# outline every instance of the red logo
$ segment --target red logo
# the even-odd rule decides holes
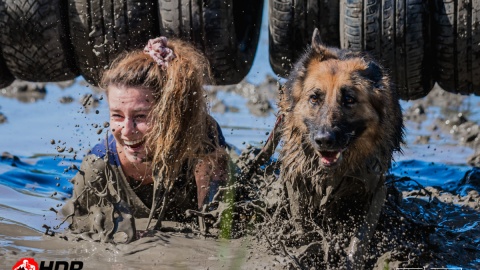
[[[12,268],[12,270],[39,270],[39,267],[37,262],[32,258],[21,258]]]

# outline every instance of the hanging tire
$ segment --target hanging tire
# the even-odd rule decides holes
[[[159,13],[160,31],[162,35],[178,37],[193,42],[199,49],[205,53],[211,64],[212,70],[217,84],[235,84],[239,82],[248,74],[253,62],[259,38],[263,5],[263,1],[253,0],[236,0],[232,1],[212,0],[197,1],[193,0],[159,0],[158,5]]]
[[[103,72],[115,58],[118,54],[127,49],[139,48],[143,48],[149,39],[158,36],[158,22],[156,14],[156,7],[153,2],[141,0],[114,0],[105,2],[94,0],[68,0],[69,25],[72,42],[74,46],[74,54],[80,70],[81,75],[91,84],[97,85]]]
[[[66,8],[64,1],[58,0],[26,0],[22,1],[8,0],[2,0],[0,3],[0,47],[5,63],[9,71],[15,78],[30,81],[39,81],[43,82],[56,81],[63,81],[73,79],[78,75],[78,71],[72,56],[72,49],[65,26],[68,18],[64,16]],[[0,64],[1,73],[0,77],[6,77],[7,81],[12,80],[7,71],[4,75],[2,64]]]
[[[428,94],[433,86],[430,46],[428,9],[424,0],[343,0],[340,5],[340,26],[343,30],[340,39],[341,47],[357,51],[365,51],[371,54],[385,67],[390,70],[391,77],[401,99],[407,100],[421,98]]]
[[[435,50],[436,81],[443,89],[453,93],[480,95],[480,1],[476,0],[465,1],[449,0],[434,0],[434,22],[433,27]]]
[[[339,1],[335,0],[322,1],[318,0],[269,0],[269,55],[271,67],[275,73],[283,77],[288,77],[288,73],[295,62],[305,50],[305,46],[310,45],[312,35],[315,28],[319,29],[323,41],[326,45],[339,47]]]
[[[14,81],[14,77],[13,76],[8,69],[8,68],[6,65],[0,50],[0,89],[8,86]]]

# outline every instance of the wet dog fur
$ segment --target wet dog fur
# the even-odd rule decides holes
[[[290,213],[298,234],[306,234],[315,228],[348,238],[346,242],[338,239],[342,251],[331,251],[336,244],[331,241],[323,251],[323,261],[343,260],[347,268],[356,269],[362,268],[366,248],[376,226],[386,195],[384,176],[391,164],[393,152],[399,151],[403,138],[403,123],[401,109],[396,92],[390,85],[389,78],[383,68],[372,59],[362,53],[328,47],[323,44],[317,29],[313,35],[311,45],[295,65],[281,93],[279,103],[280,112],[284,118],[282,134],[283,146],[280,153],[281,170],[280,178],[284,184],[289,202]]]

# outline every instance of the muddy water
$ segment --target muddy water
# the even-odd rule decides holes
[[[0,97],[2,113],[9,119],[0,128],[0,151],[5,153],[0,157],[0,250],[1,258],[0,269],[10,269],[13,264],[22,257],[34,257],[37,261],[64,260],[70,261],[79,260],[85,263],[84,269],[114,268],[127,269],[156,269],[160,264],[162,269],[233,269],[241,267],[250,268],[247,259],[259,257],[251,248],[249,238],[233,240],[222,240],[191,233],[160,232],[129,245],[111,245],[79,240],[77,236],[62,234],[66,225],[58,227],[62,220],[56,213],[70,195],[72,187],[68,181],[75,173],[74,166],[79,166],[81,159],[87,150],[105,135],[104,122],[108,120],[106,104],[101,92],[86,86],[80,82],[66,89],[53,84],[46,86],[47,94],[42,99],[32,100],[28,103],[10,96]],[[212,102],[219,100],[238,108],[236,112],[214,113],[221,124],[228,141],[239,148],[248,144],[260,145],[269,128],[267,122],[274,120],[273,114],[263,117],[253,117],[243,109],[248,100],[240,95],[231,94],[223,97],[212,92]],[[252,260],[255,266],[264,265],[272,266],[269,260]],[[137,227],[142,228],[142,221],[137,221]]]
[[[74,173],[72,166],[77,165],[86,150],[104,136],[103,124],[106,120],[106,105],[101,93],[78,83],[63,90],[55,85],[47,85],[47,96],[33,103],[26,103],[7,97],[0,97],[1,111],[9,120],[0,126],[0,151],[9,151],[0,158],[0,269],[9,269],[20,257],[34,257],[37,261],[64,260],[79,260],[84,262],[84,269],[227,269],[280,269],[303,266],[293,263],[302,251],[292,247],[279,249],[271,239],[266,243],[263,230],[253,231],[245,237],[230,240],[202,236],[184,225],[170,224],[171,232],[156,232],[131,244],[117,246],[81,239],[64,231],[64,226],[56,227],[62,222],[55,212],[70,194],[71,186],[68,181]],[[403,154],[397,156],[391,171],[394,176],[395,187],[404,195],[401,203],[389,202],[393,206],[385,211],[379,225],[370,258],[367,262],[368,268],[400,267],[462,267],[466,269],[477,269],[480,264],[480,226],[479,203],[480,172],[473,167],[478,146],[475,133],[480,117],[474,108],[479,104],[480,98],[452,96],[437,89],[424,99],[413,102],[403,102],[407,129],[407,140]],[[213,113],[221,125],[227,141],[242,150],[248,145],[261,145],[274,122],[276,82],[272,80],[256,86],[248,84],[208,89]],[[136,228],[142,229],[142,220]],[[85,234],[82,239],[90,239]]]
[[[157,232],[156,234],[127,245],[120,245],[116,246],[86,241],[76,241],[72,239],[57,237],[46,237],[28,228],[2,223],[0,227],[2,240],[2,269],[10,269],[13,264],[22,257],[34,257],[37,262],[55,260],[80,261],[84,263],[84,269],[241,269],[253,269],[252,266],[271,266],[270,262],[263,260],[255,261],[254,264],[247,262],[247,258],[259,257],[255,250],[251,250],[248,238],[237,241],[206,239],[184,234],[166,233]]]

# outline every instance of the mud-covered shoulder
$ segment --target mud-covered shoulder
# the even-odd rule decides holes
[[[94,172],[97,176],[98,174],[99,173],[104,172],[106,168],[106,160],[103,158],[93,154],[87,154],[82,161],[82,163],[80,169],[77,174],[83,175],[86,174]]]
[[[102,190],[102,186],[105,186],[107,181],[105,172],[106,168],[106,163],[104,159],[90,153],[89,155],[85,156],[78,171],[71,181],[73,185],[73,192],[72,197],[65,205],[62,209],[62,215],[67,216],[74,214],[84,215],[88,213],[87,205],[95,205],[98,201],[98,196],[89,196],[89,193],[95,193],[93,189]]]

